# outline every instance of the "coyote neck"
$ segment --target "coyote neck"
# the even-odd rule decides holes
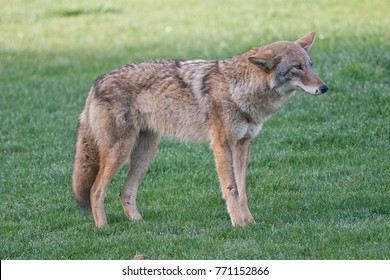
[[[272,81],[271,83],[273,73],[265,73],[247,62],[241,57],[232,60],[229,64],[230,71],[226,76],[228,77],[231,96],[232,99],[241,110],[252,119],[252,122],[257,123],[262,123],[273,113],[278,110],[281,106],[293,96],[295,92],[293,91],[281,94],[272,88]]]

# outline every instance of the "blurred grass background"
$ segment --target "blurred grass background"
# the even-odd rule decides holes
[[[390,180],[389,176],[390,102],[390,1],[302,1],[298,0],[258,1],[95,1],[1,0],[0,22],[0,192],[2,200],[0,208],[0,259],[130,259],[136,256],[148,259],[389,259],[390,245]],[[90,85],[97,76],[125,63],[153,58],[212,59],[227,57],[254,46],[280,40],[294,40],[311,31],[317,31],[316,41],[310,52],[317,72],[330,88],[326,95],[316,98],[300,93],[288,104],[267,122],[253,145],[248,177],[250,207],[258,224],[244,228],[232,228],[221,197],[212,155],[207,145],[182,144],[168,139],[162,141],[157,157],[139,190],[138,204],[145,221],[140,223],[128,222],[121,208],[118,196],[126,174],[125,166],[107,189],[106,208],[109,225],[101,230],[95,229],[92,216],[79,212],[72,198],[70,184],[77,120]]]

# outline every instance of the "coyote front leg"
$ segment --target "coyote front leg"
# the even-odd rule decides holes
[[[238,141],[235,145],[233,149],[233,161],[235,176],[238,185],[239,201],[240,207],[245,223],[255,223],[252,215],[249,210],[247,200],[246,177],[247,173],[247,169],[249,158],[251,139],[243,139]]]
[[[216,163],[216,167],[220,182],[223,195],[226,201],[228,213],[229,213],[231,220],[233,226],[245,226],[245,220],[242,214],[239,201],[239,195],[234,173],[233,159],[232,150],[229,144],[222,143],[218,142],[213,142],[213,149]]]

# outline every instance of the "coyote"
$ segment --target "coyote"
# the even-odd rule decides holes
[[[242,226],[255,221],[247,205],[246,175],[251,141],[259,132],[263,123],[299,89],[313,95],[321,95],[329,89],[313,71],[312,62],[307,52],[314,40],[316,33],[312,32],[293,42],[282,41],[253,48],[240,54],[221,60],[150,60],[125,65],[97,78],[90,89],[84,108],[79,118],[72,182],[73,193],[76,200],[81,206],[91,206],[97,228],[107,224],[104,201],[107,185],[127,159],[129,160],[128,173],[120,197],[125,212],[131,220],[143,219],[136,207],[136,194],[142,178],[147,171],[156,153],[160,137],[164,135],[186,141],[201,143],[209,143],[214,153],[217,172],[229,215],[233,226]]]

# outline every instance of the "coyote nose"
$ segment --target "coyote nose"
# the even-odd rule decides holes
[[[324,84],[318,89],[322,92],[320,93],[326,93],[328,91],[328,87]]]

